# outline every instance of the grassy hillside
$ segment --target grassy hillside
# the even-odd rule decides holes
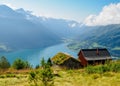
[[[113,62],[108,64],[106,63],[105,65],[91,66],[86,67],[81,69],[75,70],[68,70],[57,67],[52,67],[54,75],[54,85],[52,83],[52,86],[115,86],[119,86],[120,82],[120,61],[115,61],[117,62]],[[0,77],[0,86],[36,86],[34,85],[32,84],[34,83],[30,83],[29,78],[29,72],[32,70],[9,70],[8,72],[8,70],[4,72],[1,72]],[[40,69],[34,69],[31,71],[38,71],[42,69]],[[39,86],[42,86],[40,82],[38,81]]]
[[[109,25],[105,26],[91,27],[86,27],[83,29],[87,31],[85,31],[81,34],[80,34],[76,37],[75,38],[73,42],[70,42],[72,43],[68,45],[69,48],[73,50],[77,50],[77,51],[83,48],[88,48],[86,49],[91,48],[95,48],[97,47],[110,49],[109,50],[112,56],[114,56],[119,57],[120,55],[119,51],[120,53],[119,45],[120,47],[120,42],[119,38],[120,40],[120,34],[119,36],[120,32],[120,26],[119,24],[117,25]]]
[[[120,73],[107,72],[102,74],[87,74],[85,73],[81,70],[63,70],[59,71],[59,73],[60,76],[59,77],[55,77],[54,82],[54,86],[119,86],[120,82]],[[4,75],[0,75],[0,81],[0,86],[30,86],[28,78],[29,75],[27,74],[23,75],[25,74],[13,74],[16,76],[12,77],[9,77],[5,75],[7,77],[2,78],[4,77],[1,77],[2,76]]]

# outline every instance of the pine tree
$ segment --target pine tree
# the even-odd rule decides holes
[[[52,62],[50,58],[47,60],[47,64],[51,66],[52,66]]]
[[[8,61],[5,56],[2,56],[0,59],[0,68],[2,69],[6,69],[10,67],[10,63]]]

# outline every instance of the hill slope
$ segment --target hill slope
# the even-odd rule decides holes
[[[36,24],[26,19],[26,16],[13,10],[10,8],[4,5],[1,5],[0,8],[0,46],[3,46],[1,47],[0,48],[1,51],[15,49],[32,48],[36,48],[48,46],[48,45],[52,45],[60,42],[60,38],[52,32],[47,28],[40,23],[38,24]],[[5,47],[6,47],[6,49],[2,48]]]
[[[100,47],[104,48],[102,47],[108,48],[112,55],[115,56],[120,56],[120,39],[119,41],[120,37],[120,26],[119,24],[117,25],[111,25],[103,26],[89,27],[85,27],[83,28],[88,30],[85,31],[74,39],[75,41],[70,44],[69,47],[70,48],[74,48],[72,49],[78,50],[82,48],[93,48]]]

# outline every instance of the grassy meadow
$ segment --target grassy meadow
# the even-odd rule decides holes
[[[52,67],[54,75],[54,84],[50,85],[53,86],[119,86],[120,84],[120,69],[119,71],[120,67],[120,62],[114,62],[114,64],[112,63],[111,65],[111,63],[103,65],[93,66],[89,66],[85,68],[79,69],[74,70],[62,69],[58,67]],[[35,86],[33,82],[30,82],[29,77],[29,72],[32,71],[37,71],[42,69],[40,67],[39,69],[19,70],[13,70],[9,69],[9,70],[3,72],[3,71],[1,72],[0,77],[0,86]],[[44,86],[41,83],[41,82],[38,81],[38,86]]]
[[[120,73],[107,72],[102,74],[87,74],[82,72],[82,70],[66,70],[68,71],[63,70],[59,72],[59,76],[56,76],[54,80],[54,85],[52,86],[119,86],[120,84]],[[31,84],[28,79],[29,75],[27,74],[12,74],[15,76],[9,76],[9,77],[5,75],[1,75],[0,78],[0,86],[35,86]],[[39,86],[41,86],[40,84]]]

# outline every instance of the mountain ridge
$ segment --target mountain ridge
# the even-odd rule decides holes
[[[0,36],[1,34],[0,39],[0,44],[5,45],[3,46],[10,47],[11,49],[28,48],[35,48],[44,47],[50,45],[57,44],[55,43],[60,43],[60,38],[43,25],[39,23],[39,25],[36,24],[28,20],[21,14],[17,12],[6,6],[2,5],[1,7],[0,5],[0,10],[2,10],[5,12],[0,13]],[[8,12],[10,13],[7,13]],[[4,52],[4,49],[3,50]]]
[[[81,34],[78,36],[74,38],[74,42],[73,42],[69,45],[68,46],[69,48],[73,48],[74,50],[78,50],[82,48],[96,48],[98,47],[110,49],[109,50],[112,56],[118,56],[118,57],[120,56],[119,51],[120,53],[120,42],[119,38],[120,40],[120,34],[119,36],[120,32],[120,24],[114,24],[112,25],[101,26],[91,27],[86,27],[87,31],[85,31]],[[76,46],[77,44],[77,48]]]
[[[103,47],[108,48],[112,55],[116,56],[120,56],[119,52],[120,50],[120,39],[119,41],[120,35],[120,24],[116,24],[103,26],[88,26],[82,25],[82,24],[75,21],[69,20],[49,18],[41,17],[42,16],[36,17],[38,16],[33,15],[31,11],[27,11],[22,8],[14,10],[13,9],[9,7],[4,5],[0,5],[0,47],[1,45],[0,50],[4,50],[8,49],[8,50],[23,48],[36,48],[45,47],[51,45],[53,45],[57,43],[61,43],[61,40],[64,39],[72,39],[73,41],[70,45],[74,47],[74,46],[78,46],[74,49],[76,50],[82,48],[86,48]]]

